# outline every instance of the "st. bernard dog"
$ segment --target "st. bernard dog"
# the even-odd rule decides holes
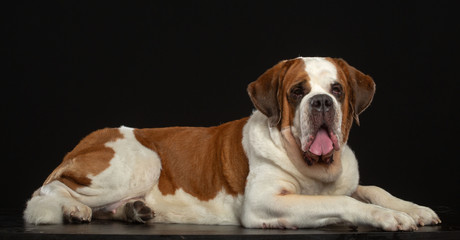
[[[93,219],[110,219],[141,223],[146,222],[242,225],[248,228],[312,228],[339,223],[358,225],[368,225],[388,231],[414,231],[419,226],[441,223],[436,213],[429,208],[396,198],[377,186],[359,186],[358,164],[353,152],[346,144],[353,121],[359,124],[358,116],[371,104],[375,90],[375,84],[371,77],[362,73],[341,59],[316,57],[310,58],[299,58],[282,61],[269,69],[248,86],[248,93],[256,109],[250,117],[207,128],[193,127],[179,127],[144,129],[123,127],[98,130],[85,137],[75,148],[64,157],[63,161],[49,176],[28,202],[24,214],[25,222],[36,224],[49,224],[89,222]]]

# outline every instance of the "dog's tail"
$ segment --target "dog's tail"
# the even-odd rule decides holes
[[[59,224],[63,223],[63,211],[60,202],[55,199],[60,197],[48,195],[41,195],[37,194],[38,190],[33,196],[27,203],[26,208],[24,212],[24,219],[27,223],[36,224],[36,225],[41,224]]]

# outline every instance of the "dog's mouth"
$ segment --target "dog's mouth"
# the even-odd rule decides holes
[[[340,150],[340,148],[337,135],[325,124],[323,124],[315,131],[308,135],[308,140],[303,148],[303,157],[306,163],[310,166],[316,163],[330,164],[334,161],[333,156],[334,151]]]

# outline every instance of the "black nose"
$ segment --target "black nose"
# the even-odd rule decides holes
[[[331,97],[325,94],[319,94],[317,95],[312,97],[310,101],[310,106],[311,106],[313,110],[315,110],[319,112],[328,112],[333,105],[333,101]]]

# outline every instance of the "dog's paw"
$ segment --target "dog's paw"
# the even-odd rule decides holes
[[[125,211],[126,218],[128,222],[140,223],[144,223],[154,217],[154,213],[151,209],[151,208],[146,205],[143,201],[137,200],[138,201],[134,201],[126,203],[124,211]]]
[[[378,208],[380,209],[375,209],[372,213],[372,219],[373,217],[372,225],[376,227],[380,228],[386,231],[412,231],[417,230],[417,225],[413,218],[406,213],[392,210],[383,208]]]
[[[406,213],[413,218],[416,223],[420,226],[431,225],[436,225],[441,223],[441,220],[433,210],[427,207],[417,205],[413,205],[415,206],[402,210]]]
[[[86,223],[91,221],[92,214],[92,210],[88,206],[81,204],[77,204],[79,205],[65,206],[63,207],[63,211],[64,221],[68,223]]]

